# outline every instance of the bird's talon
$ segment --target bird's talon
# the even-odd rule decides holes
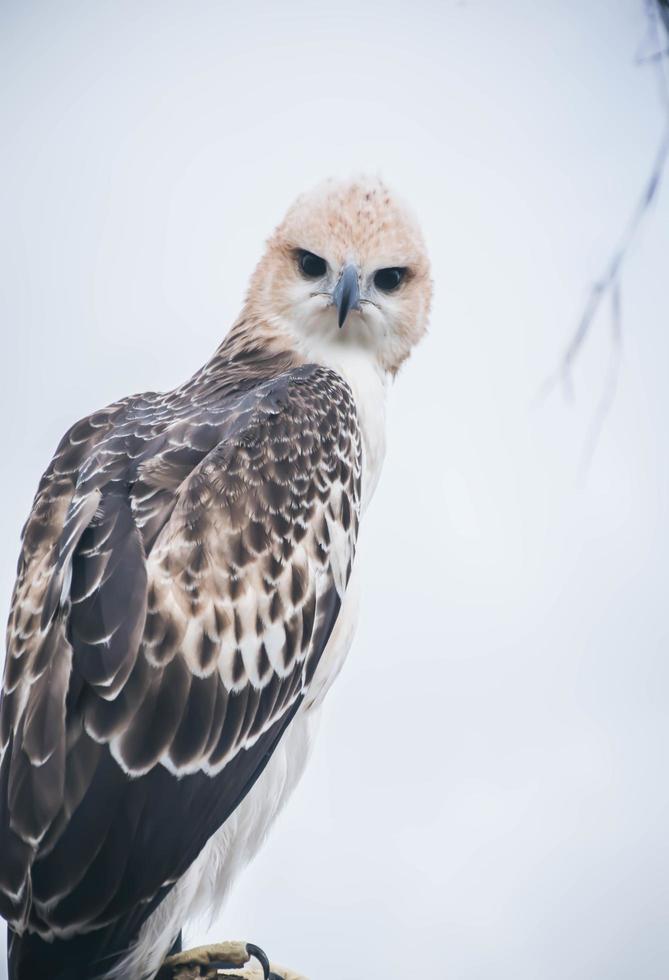
[[[253,958],[259,963],[262,970],[263,980],[284,980],[283,976],[272,970],[266,953],[257,945],[243,942],[228,942],[199,947],[167,956],[155,980],[190,980],[194,977],[202,978],[225,974],[230,980],[242,973],[247,976],[251,973],[257,977],[257,971],[245,969]]]
[[[271,973],[269,961],[267,956],[261,948],[251,943],[247,943],[246,947],[249,957],[254,957],[260,962],[263,972],[264,980],[271,980],[275,975]]]

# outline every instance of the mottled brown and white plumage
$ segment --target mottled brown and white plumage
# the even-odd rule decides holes
[[[211,360],[187,382],[169,393],[131,396],[78,422],[65,434],[39,486],[24,532],[9,623],[0,724],[0,911],[10,922],[10,976],[15,980],[153,976],[188,916],[197,908],[216,908],[236,872],[255,850],[303,770],[319,704],[342,664],[353,634],[356,602],[351,580],[360,518],[377,482],[384,451],[385,388],[425,329],[431,290],[426,252],[415,221],[378,180],[330,181],[297,200],[273,235],[253,276],[242,314]]]

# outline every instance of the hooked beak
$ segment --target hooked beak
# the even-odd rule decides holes
[[[353,265],[346,265],[334,290],[332,296],[338,311],[338,325],[342,328],[351,309],[360,309],[360,295],[357,268]]]

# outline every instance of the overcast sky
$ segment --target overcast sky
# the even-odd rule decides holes
[[[367,593],[362,622],[349,662],[326,703],[320,740],[302,785],[215,926],[190,930],[187,941],[249,938],[314,980],[404,980],[408,975],[448,980],[663,980],[669,975],[669,862],[667,581],[669,573],[668,318],[669,195],[665,187],[625,267],[622,295],[623,335],[618,390],[586,476],[580,463],[611,362],[610,324],[604,310],[575,370],[572,402],[558,392],[537,406],[535,394],[555,365],[647,175],[663,125],[654,69],[634,64],[645,34],[643,0],[449,0],[302,2],[90,2],[0,2],[0,394],[3,423],[0,591],[3,616],[8,608],[20,535],[38,479],[65,428],[77,418],[129,392],[173,387],[205,361],[235,316],[264,240],[296,193],[328,175],[378,170],[411,201],[423,222],[434,266],[435,300],[430,333],[391,391],[387,466],[361,535]]]

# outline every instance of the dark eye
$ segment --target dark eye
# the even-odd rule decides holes
[[[298,250],[298,263],[301,270],[304,275],[309,278],[320,278],[325,275],[327,268],[325,260],[317,255],[308,251],[302,250]]]
[[[374,284],[376,288],[382,291],[387,292],[393,291],[400,285],[404,278],[406,273],[406,269],[399,267],[393,267],[378,270],[374,276]]]

